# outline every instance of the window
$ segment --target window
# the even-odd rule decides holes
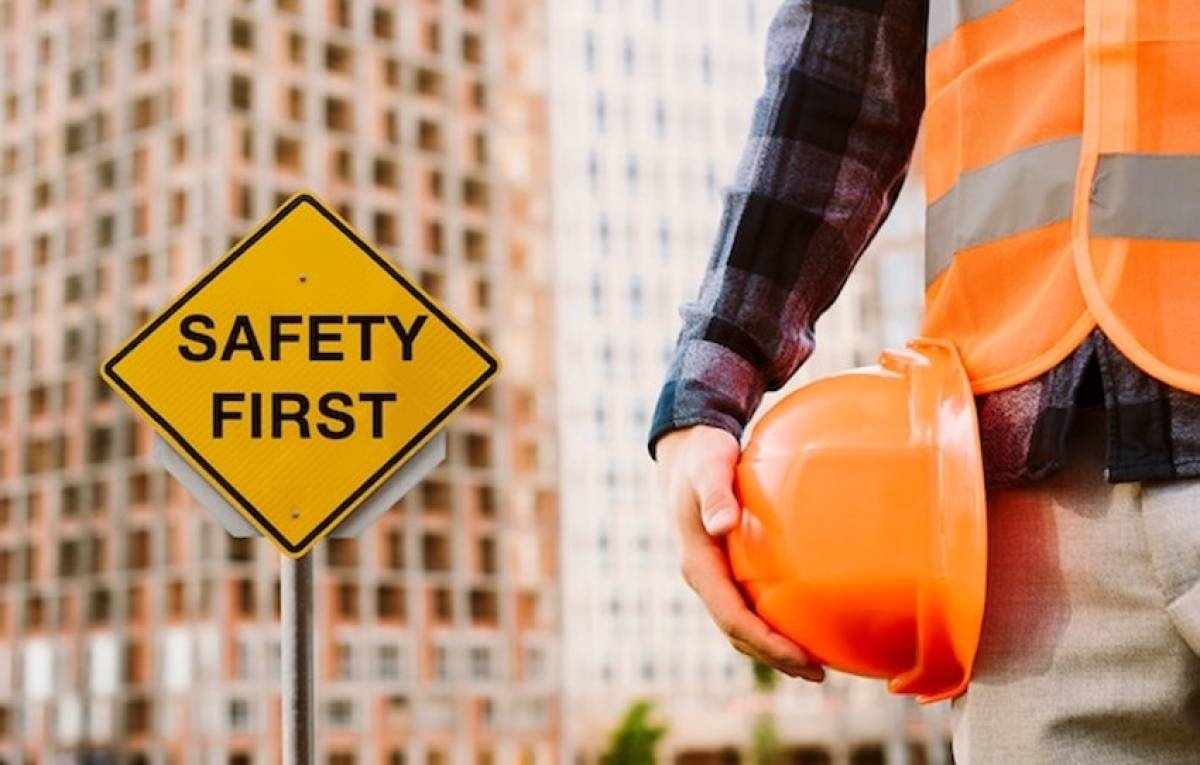
[[[494,538],[487,536],[479,537],[478,544],[478,551],[479,571],[483,574],[493,574],[497,573],[497,564],[496,543]]]
[[[232,730],[239,731],[247,731],[251,729],[253,723],[251,702],[246,699],[233,699],[229,701],[228,714],[229,725]]]
[[[344,643],[337,643],[336,650],[335,665],[338,679],[348,681],[353,680],[355,676],[354,665],[354,658],[353,649],[351,645]]]
[[[483,588],[475,588],[470,591],[469,598],[469,605],[472,622],[478,625],[492,625],[496,623],[498,615],[498,602],[496,593],[492,590]]]
[[[451,669],[450,664],[449,649],[444,646],[436,646],[434,649],[434,676],[437,681],[445,682],[451,679]]]
[[[78,543],[74,540],[59,541],[58,560],[58,577],[71,577],[79,573],[78,548]]]
[[[170,225],[177,227],[184,225],[187,217],[187,192],[182,190],[178,190],[171,193],[170,212]]]
[[[149,474],[144,472],[133,473],[129,478],[129,490],[130,500],[135,504],[143,504],[149,501],[151,493],[151,479]]]
[[[400,139],[400,133],[399,120],[395,111],[389,109],[383,114],[385,139],[391,144],[397,144]]]
[[[350,0],[333,0],[330,4],[330,9],[331,21],[335,24],[344,28],[350,28],[352,20],[351,5]]]
[[[353,58],[349,49],[339,45],[331,44],[326,44],[324,53],[325,67],[328,71],[345,74],[351,73],[353,68]]]
[[[125,708],[125,729],[128,734],[144,734],[150,730],[152,715],[152,708],[148,700],[141,698],[126,701]]]
[[[487,252],[487,242],[484,234],[479,231],[469,229],[463,232],[463,252],[467,260],[471,262],[480,263],[486,260]]]
[[[380,39],[390,40],[393,36],[393,16],[391,11],[385,8],[379,7],[373,8],[372,19],[372,29],[375,36]]]
[[[439,511],[448,511],[451,506],[451,488],[449,484],[443,481],[429,480],[423,483],[421,487],[421,503],[426,510]]]
[[[533,681],[545,680],[546,664],[545,650],[538,646],[529,646],[525,652],[525,679]]]
[[[441,151],[443,148],[443,143],[441,127],[437,123],[427,119],[423,119],[419,121],[418,130],[418,144],[422,149],[430,151]]]
[[[444,241],[443,228],[440,222],[432,221],[426,224],[425,231],[426,249],[430,254],[437,255],[443,254],[444,250]]]
[[[326,544],[327,563],[332,567],[352,568],[356,566],[358,561],[357,550],[357,540],[348,538],[332,538]]]
[[[77,152],[85,146],[87,137],[87,126],[82,122],[70,123],[66,126],[65,133],[65,150],[67,154],[72,154]]]
[[[431,271],[423,270],[420,274],[419,278],[422,289],[434,297],[439,299],[444,293],[444,280],[441,275]]]
[[[432,607],[434,620],[443,623],[451,621],[453,617],[453,609],[451,592],[445,588],[437,588],[432,591]]]
[[[475,646],[470,649],[469,658],[470,671],[472,679],[478,681],[484,681],[492,679],[492,651],[486,646]]]
[[[247,51],[252,51],[254,48],[254,27],[252,23],[244,19],[235,18],[231,21],[230,28],[230,44],[236,49]]]
[[[400,650],[397,645],[380,645],[377,650],[377,660],[376,673],[377,679],[385,681],[399,681],[401,677],[401,661]]]
[[[402,70],[400,62],[394,58],[387,57],[382,60],[384,82],[389,86],[395,87],[401,85],[401,74]]]
[[[116,181],[116,166],[115,161],[110,159],[102,162],[97,165],[96,170],[97,185],[102,189],[111,189],[115,187]]]
[[[236,581],[235,586],[235,597],[236,609],[241,615],[252,616],[255,614],[256,606],[256,594],[253,580],[246,578],[241,578]]]
[[[376,186],[387,188],[396,188],[398,184],[398,176],[395,162],[382,158],[375,158],[373,166],[373,181]]]
[[[354,180],[354,165],[352,153],[344,149],[340,149],[335,151],[332,158],[333,172],[338,179],[350,182]],[[343,217],[350,219],[351,216],[343,214]]]
[[[340,583],[336,589],[336,594],[337,612],[342,618],[355,619],[358,617],[358,585],[351,583]]]
[[[477,164],[482,165],[486,165],[488,161],[488,143],[486,133],[479,132],[473,136],[472,141],[473,161]]]
[[[487,436],[477,433],[467,433],[464,439],[465,443],[466,460],[469,466],[476,468],[488,468],[491,463],[491,457],[490,442]]]
[[[288,55],[289,59],[292,63],[300,65],[304,63],[305,59],[305,39],[300,33],[292,32],[288,34]]]
[[[384,212],[376,212],[373,216],[374,239],[377,244],[384,246],[391,246],[396,244],[398,240],[398,233],[395,218],[392,214]]]
[[[254,538],[229,538],[228,556],[230,561],[239,562],[253,562],[255,555]]]
[[[235,650],[234,663],[235,677],[240,680],[250,680],[253,664],[251,657],[251,649],[248,643],[240,639],[235,642]]]
[[[488,90],[485,84],[481,82],[475,82],[470,85],[470,102],[473,107],[481,111],[487,109],[488,97]]]
[[[173,581],[168,585],[167,596],[167,610],[168,616],[175,618],[185,617],[187,613],[186,591],[184,582],[180,581]]]
[[[254,215],[254,198],[253,187],[248,184],[235,184],[235,200],[234,215],[246,219],[251,219]]]
[[[242,111],[249,111],[252,107],[252,84],[249,78],[243,75],[232,75],[230,83],[230,100],[232,108]]]
[[[594,113],[595,129],[597,133],[604,133],[606,129],[607,107],[605,98],[603,93],[597,93],[595,98],[594,107]]]
[[[352,726],[354,719],[354,709],[352,701],[347,699],[335,699],[328,702],[326,706],[326,721],[331,727],[344,728]]]
[[[422,538],[422,557],[425,571],[448,571],[450,567],[450,560],[449,541],[442,535],[428,531]]]
[[[326,97],[324,106],[325,120],[326,127],[334,130],[347,131],[353,130],[353,115],[351,106],[345,100],[333,97]]]
[[[476,491],[477,499],[477,506],[480,513],[485,516],[494,516],[497,509],[497,502],[496,491],[490,486],[478,486]]]
[[[443,92],[443,80],[442,76],[438,71],[424,68],[417,69],[416,80],[416,90],[422,95],[433,97],[440,97]]]
[[[425,26],[424,42],[426,50],[431,53],[436,53],[440,52],[441,46],[440,42],[441,34],[440,25],[435,21],[431,21]]]
[[[402,619],[404,615],[404,590],[396,585],[382,584],[377,587],[376,594],[376,609],[378,617],[382,620],[393,620]]]
[[[303,121],[305,113],[305,100],[303,91],[298,87],[288,87],[286,95],[286,113],[288,118],[294,121]]]
[[[462,184],[462,197],[464,205],[481,209],[486,209],[489,204],[489,193],[487,185],[482,181],[471,178],[465,178]]]
[[[130,533],[128,537],[127,559],[129,568],[135,570],[143,569],[149,567],[151,556],[150,533],[143,528]]]
[[[386,535],[384,540],[385,550],[384,554],[385,564],[388,568],[396,570],[403,570],[405,563],[404,540],[404,536],[402,532],[395,530],[389,530]]]
[[[483,57],[483,43],[481,37],[477,34],[468,32],[462,35],[461,50],[462,58],[465,62],[475,64],[482,63]]]
[[[153,96],[145,96],[134,101],[131,108],[131,118],[132,126],[135,130],[150,127],[156,120],[156,105]]]

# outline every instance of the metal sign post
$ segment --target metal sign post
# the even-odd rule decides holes
[[[315,722],[314,707],[313,586],[312,553],[296,558],[281,554],[281,644],[283,765],[314,765]]]

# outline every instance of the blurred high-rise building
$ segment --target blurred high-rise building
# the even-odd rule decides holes
[[[2,0],[0,4],[0,760],[7,763],[271,763],[279,761],[278,564],[266,541],[229,539],[150,459],[151,433],[97,381],[98,361],[283,199],[303,187],[315,190],[492,345],[507,362],[498,382],[450,425],[449,459],[362,539],[319,544],[316,551],[319,762],[333,764],[552,763],[559,741],[557,542],[546,188],[543,4],[538,0],[92,0]]]
[[[551,139],[560,451],[566,747],[590,760],[600,750],[627,705],[634,699],[651,698],[669,730],[663,756],[687,763],[722,762],[730,751],[749,747],[753,725],[765,709],[773,709],[782,741],[794,762],[938,761],[944,757],[944,720],[884,694],[882,684],[834,676],[819,688],[791,681],[769,702],[754,692],[751,665],[720,636],[678,574],[669,514],[660,501],[645,443],[650,418],[679,327],[678,306],[695,296],[721,216],[721,187],[730,182],[746,139],[755,100],[764,87],[764,40],[779,0],[554,0],[549,7]],[[820,322],[817,352],[796,380],[870,362],[886,343],[903,342],[915,329],[920,312],[923,214],[920,192],[910,188],[836,305]]]

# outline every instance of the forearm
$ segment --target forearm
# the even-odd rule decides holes
[[[738,436],[766,392],[783,384],[813,350],[813,324],[835,299],[852,269],[890,209],[907,169],[924,103],[924,0],[901,0],[874,12],[832,3],[789,0],[778,11],[767,38],[767,87],[756,105],[752,129],[733,185],[727,190],[721,223],[698,298],[682,307],[683,327],[651,427],[650,447],[664,432],[694,424],[714,424]]]

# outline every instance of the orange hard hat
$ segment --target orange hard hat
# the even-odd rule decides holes
[[[984,486],[974,402],[968,379],[953,346],[941,340],[917,339],[904,350],[882,352],[879,365],[825,377],[794,391],[767,412],[756,426],[736,468],[736,491],[744,510],[740,524],[727,539],[733,574],[759,615],[825,665],[851,673],[888,679],[891,692],[917,694],[920,702],[951,698],[967,688],[980,632],[986,579],[986,519]]]

